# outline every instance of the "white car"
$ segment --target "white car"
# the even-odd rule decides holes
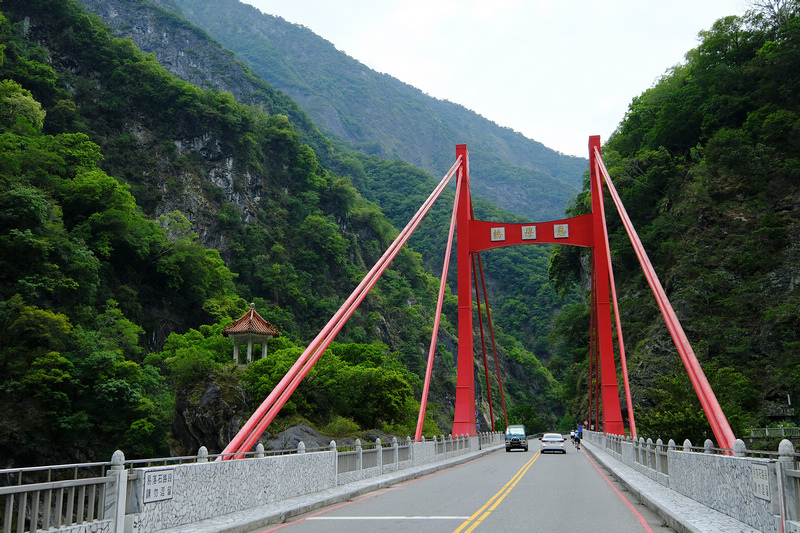
[[[541,438],[541,453],[550,452],[556,452],[566,454],[565,443],[564,445],[565,440],[562,434],[555,433],[545,433]]]

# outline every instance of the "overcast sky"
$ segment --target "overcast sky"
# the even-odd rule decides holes
[[[717,19],[730,15],[741,15],[749,8],[746,0],[364,0],[244,0],[264,12],[307,27],[355,59],[380,72],[387,73],[435,97],[458,103],[501,125],[506,126],[563,153],[587,157],[588,136],[599,134],[604,142],[621,121],[632,99],[647,89],[672,66],[684,62],[685,53],[698,45],[698,32],[709,29]]]

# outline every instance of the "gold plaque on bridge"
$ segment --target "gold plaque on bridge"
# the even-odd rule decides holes
[[[554,224],[554,238],[558,239],[561,238],[569,238],[569,224]]]
[[[496,228],[491,228],[491,242],[501,241],[506,241],[505,232],[505,227],[500,227]]]
[[[521,226],[522,236],[522,240],[536,240],[536,226]]]

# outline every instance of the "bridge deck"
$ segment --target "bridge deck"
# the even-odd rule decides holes
[[[484,454],[499,450],[503,446],[495,446],[473,455],[457,457],[441,463],[418,467],[347,484],[322,492],[279,502],[272,505],[222,516],[173,529],[162,530],[162,533],[173,533],[191,531],[197,533],[225,532],[230,533],[246,533],[265,526],[283,523],[288,519],[320,508],[350,500],[373,491],[459,464]],[[677,532],[706,533],[717,533],[721,531],[748,533],[758,531],[743,523],[666,488],[613,458],[600,448],[584,441],[581,446],[607,469],[633,494],[644,504],[664,519],[665,523]]]
[[[439,471],[443,469],[458,465],[489,453],[504,449],[504,444],[500,444],[466,455],[457,456],[440,462],[414,467],[341,485],[334,488],[316,493],[280,501],[270,505],[229,514],[174,528],[160,530],[159,533],[247,533],[265,526],[281,524],[291,518],[328,506],[354,499],[368,493]]]

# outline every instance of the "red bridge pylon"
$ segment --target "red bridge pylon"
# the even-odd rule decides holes
[[[472,255],[492,248],[528,244],[559,244],[592,248],[592,266],[589,400],[591,412],[593,396],[596,400],[594,419],[605,434],[626,435],[621,411],[611,318],[613,301],[618,343],[631,435],[636,438],[634,414],[631,398],[622,331],[617,303],[604,209],[603,186],[605,181],[679,353],[720,447],[729,449],[733,447],[734,435],[670,304],[600,157],[600,136],[593,136],[589,138],[591,202],[592,214],[548,222],[519,224],[480,221],[473,218],[469,185],[469,163],[467,145],[456,145],[456,155],[459,162],[457,207],[458,329],[459,338],[456,395],[453,434],[476,434],[472,301],[471,277]]]
[[[458,321],[458,354],[456,395],[453,434],[476,434],[473,327],[472,281],[472,254],[498,247],[532,244],[560,244],[592,248],[597,298],[591,303],[598,308],[596,329],[600,357],[603,428],[608,433],[625,434],[620,405],[611,324],[609,288],[609,271],[605,258],[609,254],[602,211],[595,203],[602,205],[602,192],[593,179],[592,186],[593,214],[554,221],[535,223],[503,223],[480,221],[472,217],[467,145],[457,145],[456,156],[462,161],[458,179],[461,190],[458,200],[457,213]]]

